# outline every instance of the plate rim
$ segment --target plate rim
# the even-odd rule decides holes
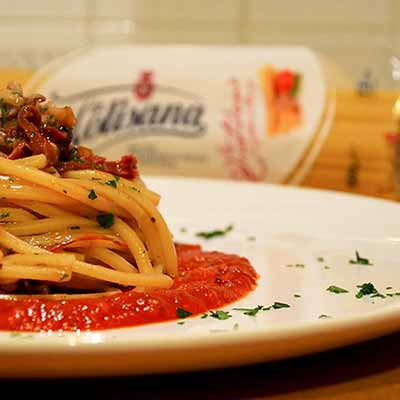
[[[399,201],[389,198],[376,197],[372,195],[343,191],[339,190],[319,188],[308,186],[303,186],[291,184],[278,183],[272,182],[236,180],[225,178],[212,178],[177,176],[156,175],[150,174],[146,175],[142,174],[144,184],[148,184],[146,181],[154,182],[161,181],[182,182],[186,182],[190,184],[206,184],[236,187],[256,187],[269,189],[273,190],[293,192],[308,194],[316,193],[314,194],[325,195],[347,199],[351,199],[360,201],[392,206],[400,207]],[[163,195],[161,192],[161,202]]]
[[[329,319],[319,319],[275,324],[255,330],[220,331],[216,333],[204,332],[198,333],[194,336],[186,335],[157,337],[156,335],[133,337],[123,335],[114,340],[106,336],[118,331],[130,331],[138,328],[120,328],[87,332],[83,330],[79,336],[75,333],[67,332],[62,336],[58,336],[56,331],[51,335],[23,332],[22,335],[33,335],[33,340],[22,340],[18,337],[12,338],[9,331],[0,331],[0,355],[12,355],[18,358],[30,356],[58,355],[65,358],[88,355],[94,356],[98,359],[111,354],[124,353],[129,357],[139,353],[146,356],[146,353],[158,351],[162,353],[173,349],[186,350],[191,349],[197,351],[212,348],[222,349],[242,345],[255,346],[259,344],[264,346],[277,341],[288,342],[292,339],[319,337],[319,347],[311,351],[310,349],[302,351],[299,345],[298,351],[275,359],[289,358],[335,348],[345,345],[363,342],[400,330],[400,302],[394,302],[378,309]],[[324,196],[331,196],[377,204],[387,207],[398,207],[398,203],[392,200],[371,197],[352,193],[263,182],[255,184],[259,187],[282,192],[292,192],[310,194],[317,193]],[[229,185],[239,189],[244,186],[254,188],[254,182],[233,181],[220,179],[194,178],[147,175],[143,180],[158,184],[157,181],[172,182],[184,182],[195,184]],[[352,339],[340,344],[341,339],[338,339],[336,344],[332,346],[332,334],[346,332]],[[97,342],[85,341],[85,335],[104,335],[104,339]],[[176,324],[175,320],[150,325]],[[187,370],[199,369],[192,363]],[[179,372],[179,368],[172,371],[162,370],[158,372]],[[393,239],[381,236],[381,240],[387,241]],[[76,339],[72,344],[67,341],[71,337]],[[263,354],[266,361],[270,361],[264,350]],[[25,373],[21,370],[21,376],[31,375]],[[200,317],[196,316],[187,320],[189,321]],[[0,376],[5,375],[0,368]],[[363,335],[359,334],[360,330],[364,330]],[[90,367],[86,372],[90,375]],[[48,376],[44,373],[39,376]],[[35,336],[40,336],[37,341]],[[93,364],[92,369],[96,368]]]

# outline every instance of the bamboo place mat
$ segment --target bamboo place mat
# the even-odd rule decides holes
[[[397,196],[394,191],[395,183],[393,175],[393,145],[389,144],[385,135],[396,128],[391,114],[393,105],[399,93],[378,91],[366,96],[361,96],[353,90],[339,90],[336,95],[336,110],[334,120],[329,134],[313,166],[302,183],[303,186],[343,191],[396,200]]]
[[[30,70],[20,69],[0,69],[0,87],[2,87],[6,86],[8,82],[13,81],[15,81],[21,83],[22,85],[26,83],[32,75],[34,73]]]
[[[388,143],[385,136],[389,132],[394,130],[395,126],[391,113],[392,107],[399,93],[387,91],[377,91],[367,96],[360,96],[355,90],[337,90],[336,97],[336,111],[332,126],[325,142],[314,164],[303,181],[302,186],[342,191],[390,199],[400,200],[400,194],[395,193],[395,183],[393,171],[393,148]],[[2,69],[0,73],[0,86],[4,86],[9,80],[15,80],[24,84],[31,76],[33,72],[26,70]]]

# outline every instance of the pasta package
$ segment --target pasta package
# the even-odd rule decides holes
[[[69,104],[75,111],[77,122],[75,129],[75,144],[87,146],[106,158],[115,159],[126,153],[134,153],[141,165],[142,173],[150,175],[172,175],[300,184],[316,158],[330,128],[335,104],[325,68],[319,56],[308,48],[292,47],[120,46],[84,49],[52,62],[34,75],[25,88],[29,93],[46,93],[55,104]]]

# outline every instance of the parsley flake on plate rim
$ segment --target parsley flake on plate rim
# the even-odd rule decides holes
[[[233,308],[234,311],[243,311],[244,316],[245,315],[251,316],[255,316],[259,313],[258,312],[263,310],[264,306],[260,305],[257,306],[253,308]]]
[[[210,231],[200,231],[196,233],[196,236],[208,240],[217,237],[225,236],[226,235],[233,230],[234,227],[233,224],[229,224],[225,229],[217,229]]]
[[[347,293],[350,292],[346,289],[333,285],[330,285],[326,290],[332,293],[337,294]]]
[[[358,289],[359,287],[359,291],[356,293],[355,297],[359,299],[365,296],[369,296],[372,298],[376,297],[385,298],[386,296],[380,293],[371,282],[367,282],[357,286]]]
[[[232,317],[232,316],[229,311],[218,310],[216,311],[210,311],[210,317],[220,320],[227,320],[227,319]]]
[[[328,319],[333,318],[329,315],[323,314],[320,314],[318,317],[318,319]]]
[[[360,256],[358,251],[355,251],[356,257],[356,259],[350,259],[349,262],[350,264],[367,265],[373,265],[368,258],[365,258]]]

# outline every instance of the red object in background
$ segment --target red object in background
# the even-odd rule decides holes
[[[294,87],[295,81],[295,76],[292,72],[288,70],[285,70],[278,73],[275,79],[275,90],[277,94],[287,93],[291,93]]]
[[[385,136],[388,143],[393,145],[399,143],[400,139],[400,136],[398,132],[387,132]]]
[[[136,97],[139,101],[142,101],[147,99],[151,96],[153,92],[155,87],[153,77],[153,72],[151,71],[143,71],[140,76],[136,83],[134,84],[133,88],[133,92]]]

